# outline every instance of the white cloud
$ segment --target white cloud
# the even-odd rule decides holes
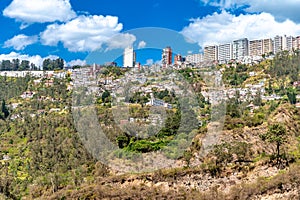
[[[232,9],[244,7],[245,10],[249,12],[264,12],[271,13],[277,19],[281,20],[290,19],[295,21],[300,22],[299,7],[299,0],[284,0],[286,1],[278,0],[270,0],[272,1],[266,0],[199,0],[201,1],[205,4],[207,4],[225,9]]]
[[[269,1],[263,0],[265,1],[259,0],[252,0],[250,4],[249,3],[250,7],[246,9],[246,11],[251,12],[266,12],[270,13],[278,19],[281,20],[289,19],[298,22],[300,22],[299,9],[300,4],[299,0],[284,0],[286,1],[276,0]]]
[[[228,9],[229,8],[234,8],[246,5],[249,5],[247,4],[252,2],[251,1],[241,0],[199,0],[202,2],[206,5],[208,5],[224,8]],[[263,1],[265,0],[261,0],[259,1]],[[255,1],[257,0],[253,0]]]
[[[161,60],[157,60],[157,62],[156,60],[154,64],[159,65],[163,64],[162,63],[162,61]]]
[[[71,61],[66,63],[67,66],[75,66],[76,65],[83,66],[87,64],[85,60],[75,59],[77,60],[73,60]]]
[[[234,7],[237,3],[242,4],[240,3],[244,4],[245,2],[246,1],[242,0],[238,2],[237,2],[234,0],[199,0],[202,2],[207,5],[216,6],[216,7],[229,8]],[[252,0],[248,0],[250,1]]]
[[[150,65],[149,66],[153,65],[154,61],[153,59],[147,59],[146,61],[146,65]]]
[[[0,61],[5,60],[11,60],[16,59],[23,60],[27,60],[29,61],[37,66],[42,66],[43,60],[48,58],[53,59],[57,59],[58,57],[59,56],[51,55],[43,58],[39,55],[32,55],[32,56],[24,54],[20,54],[15,52],[12,52],[8,54],[0,54]]]
[[[225,11],[220,12],[222,13],[215,13],[202,18],[193,19],[191,23],[186,27],[182,30],[182,34],[186,37],[190,38],[195,41],[201,46],[230,42],[236,39],[247,37],[248,39],[271,38],[277,35],[291,35],[295,36],[300,34],[300,25],[288,20],[281,22],[277,22],[274,17],[270,14],[266,13],[256,14],[251,14],[235,16]]]
[[[108,49],[123,47],[126,43],[131,43],[135,38],[134,36],[127,34],[119,34],[123,27],[122,23],[118,23],[118,17],[110,16],[95,15],[91,16],[80,16],[70,21],[60,25],[56,24],[48,25],[46,30],[40,34],[42,44],[46,45],[55,46],[60,42],[62,42],[65,48],[66,48],[70,51],[74,52],[93,51],[101,48],[103,44],[108,44]],[[110,40],[112,38],[116,39],[116,41]]]
[[[138,49],[141,49],[146,47],[146,42],[144,41],[140,41],[138,45]]]
[[[109,39],[106,43],[108,47],[106,50],[116,49],[121,48],[125,49],[127,47],[132,46],[133,43],[136,39],[137,38],[133,35],[128,33],[122,34],[124,33],[120,33],[110,38]]]
[[[64,22],[76,17],[76,13],[72,9],[69,0],[13,0],[9,6],[4,9],[3,14],[4,16],[16,19],[18,21],[29,24],[37,22],[39,23],[59,21]]]
[[[10,39],[5,42],[4,45],[5,48],[9,47],[13,47],[16,50],[22,50],[27,46],[36,43],[38,41],[38,37],[36,36],[27,36],[23,34],[19,34],[21,35],[17,35]]]

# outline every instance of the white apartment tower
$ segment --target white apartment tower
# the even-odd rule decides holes
[[[277,35],[274,39],[274,45],[273,43],[274,50],[274,54],[275,54],[281,51],[292,51],[294,46],[294,42],[295,38],[292,36],[288,36],[284,35],[283,37]]]
[[[221,63],[226,63],[230,60],[232,59],[232,44],[230,43],[226,43],[228,44],[222,44],[218,46],[218,61]]]
[[[269,54],[269,53],[273,52],[273,40],[269,38],[270,39],[263,39],[263,54]]]
[[[293,49],[293,43],[294,37],[292,36],[286,36],[288,37],[284,36],[285,40],[286,45],[285,43],[285,49],[283,50],[292,51]]]
[[[248,48],[248,39],[246,38],[242,38],[244,39],[241,39],[233,41],[233,58],[237,60],[241,60],[245,57],[249,55]]]
[[[249,56],[254,57],[259,57],[263,55],[264,54],[268,54],[272,52],[273,52],[273,43],[272,39],[268,38],[270,39],[263,39],[253,40],[249,41]]]
[[[263,40],[252,40],[250,41],[249,42],[249,56],[253,57],[262,56],[263,52]]]
[[[212,46],[206,46],[204,49],[204,61],[214,61],[218,60],[218,46],[214,45]]]
[[[273,49],[274,54],[276,54],[281,51],[283,50],[283,38],[282,36],[278,36],[278,35],[274,37],[274,41],[273,45],[274,51]]]
[[[203,62],[203,54],[190,54],[186,56],[186,62],[196,64]]]
[[[134,67],[135,65],[136,58],[135,53],[133,49],[133,47],[127,47],[126,49],[125,47],[123,58],[123,67]]]

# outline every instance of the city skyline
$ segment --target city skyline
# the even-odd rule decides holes
[[[255,60],[260,58],[264,55],[266,56],[269,54],[275,54],[282,51],[291,51],[300,49],[300,36],[288,36],[284,35],[284,36],[277,35],[272,38],[263,38],[251,40],[247,38],[238,39],[227,43],[215,45],[205,46],[201,57],[202,57],[201,61],[218,61],[222,63],[227,62],[232,59],[238,60],[242,60],[246,57],[249,57]]]
[[[256,38],[268,38],[278,35],[300,35],[300,18],[294,2],[290,0],[283,3],[277,0],[270,2],[261,2],[256,0],[248,1],[218,1],[190,0],[177,4],[169,0],[153,0],[142,3],[136,0],[123,1],[119,0],[108,1],[99,3],[95,0],[84,2],[72,0],[3,0],[0,4],[1,13],[0,22],[6,29],[0,38],[0,60],[17,58],[29,60],[39,66],[44,58],[54,58],[61,57],[65,59],[68,65],[88,63],[91,53],[98,50],[102,52],[119,50],[119,57],[128,45],[132,45],[136,49],[152,48],[150,39],[140,38],[132,33],[134,29],[148,27],[157,27],[171,30],[183,35],[189,43],[196,45],[183,50],[185,43],[176,48],[176,39],[171,43],[154,48],[163,48],[167,45],[174,47],[174,52],[182,55],[195,54],[204,51],[204,47],[216,43],[221,44],[241,38],[252,40]],[[140,58],[142,63],[146,63],[152,56]],[[282,8],[279,12],[278,5]],[[160,58],[152,60],[156,62]]]
[[[159,63],[160,64],[165,67],[173,64],[178,65],[184,61],[195,64],[207,61],[217,61],[220,63],[225,63],[231,60],[242,60],[246,57],[249,57],[253,60],[257,60],[261,59],[264,55],[275,54],[281,51],[288,50],[286,51],[300,50],[300,36],[280,36],[278,35],[272,38],[264,38],[252,40],[248,40],[248,38],[237,39],[231,42],[216,45],[206,46],[204,47],[204,51],[199,53],[193,54],[188,54],[184,55],[173,53],[171,46],[167,46],[161,50],[161,59]],[[123,61],[125,61],[126,54],[126,48],[123,55]],[[136,52],[134,51],[134,57],[136,59]],[[125,63],[121,66],[127,66]],[[134,68],[134,64],[130,66]],[[136,60],[134,59],[134,63]]]

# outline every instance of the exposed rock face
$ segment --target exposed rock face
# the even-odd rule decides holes
[[[267,178],[275,176],[278,172],[278,168],[270,166],[266,163],[262,162],[257,162],[251,165],[253,168],[247,172],[239,172],[228,170],[219,177],[217,178],[212,176],[208,173],[198,172],[200,173],[174,173],[174,176],[163,177],[159,177],[150,174],[147,177],[141,176],[132,177],[123,181],[120,183],[116,183],[120,188],[133,187],[131,186],[137,187],[144,185],[150,188],[157,188],[163,191],[177,191],[181,188],[185,188],[186,191],[196,190],[203,192],[211,190],[213,188],[228,194],[233,186],[244,183],[250,184],[256,181],[258,177],[262,178],[263,177]],[[223,142],[231,143],[238,142],[246,142],[247,144],[251,144],[253,154],[256,155],[263,153],[269,154],[274,152],[274,147],[272,144],[268,144],[261,140],[260,135],[265,133],[268,129],[268,125],[265,123],[256,127],[247,127],[231,130],[222,131],[215,135],[211,133],[211,137],[199,136],[196,137],[195,141],[201,143],[209,141],[210,143],[219,144]],[[256,196],[252,199],[299,199],[299,192],[295,188],[295,186],[286,186],[286,189],[270,191],[270,193]],[[298,126],[293,123],[293,113],[284,107],[279,109],[272,117],[271,123],[274,122],[282,122],[287,124],[288,129],[290,136],[294,135],[298,128]],[[190,165],[193,166],[199,166],[202,162],[204,157],[207,156],[207,152],[202,156],[203,151],[199,151],[199,153],[195,153]],[[290,138],[290,144],[294,145],[295,141]],[[215,139],[218,141],[211,141],[211,139]]]
[[[135,174],[119,174],[115,171],[113,176],[98,179],[93,186],[88,186],[84,189],[71,193],[74,197],[86,192],[97,194],[101,194],[102,199],[118,199],[119,195],[124,195],[121,199],[147,199],[148,196],[152,199],[189,199],[224,200],[239,199],[262,200],[281,200],[300,199],[300,169],[299,165],[289,166],[284,173],[275,167],[269,164],[269,158],[262,159],[258,159],[247,164],[243,163],[242,164],[231,162],[227,166],[222,168],[222,172],[215,177],[204,168],[199,167],[206,159],[210,159],[210,154],[203,155],[201,151],[194,153],[190,164],[191,168],[187,169],[181,167],[185,165],[184,161],[180,161],[169,169],[163,171],[159,170],[153,173]],[[223,130],[217,136],[213,134],[208,138],[199,133],[194,139],[194,143],[198,143],[198,147],[204,146],[201,144],[204,140],[216,144],[226,142],[230,144],[236,142],[244,142],[251,145],[252,158],[256,157],[262,153],[270,154],[275,152],[274,146],[263,141],[259,136],[268,130],[268,123],[255,127],[251,127],[237,128],[233,130]],[[286,124],[289,137],[288,138],[289,149],[298,147],[296,138],[300,127],[295,118],[295,110],[282,106],[270,117],[269,122],[282,122]],[[247,170],[240,170],[242,166],[246,166]],[[192,195],[199,195],[202,197],[197,198]],[[219,141],[213,141],[215,137]]]
[[[294,188],[294,189],[287,191],[283,192],[283,193],[280,191],[272,191],[268,192],[271,194],[262,195],[259,195],[253,198],[253,200],[286,200],[298,200],[300,199],[300,195],[299,188]]]

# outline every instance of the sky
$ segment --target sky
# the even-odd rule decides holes
[[[146,64],[156,63],[160,60],[161,49],[167,46],[171,46],[174,53],[178,53],[184,56],[190,53],[198,53],[202,51],[204,46],[231,42],[236,39],[244,38],[253,39],[271,38],[277,35],[291,35],[296,36],[300,35],[300,16],[298,12],[300,5],[300,0],[211,0],[187,0],[181,1],[159,0],[48,0],[0,0],[0,7],[1,11],[0,22],[2,27],[0,37],[0,60],[19,58],[28,60],[40,67],[44,58],[54,59],[60,57],[64,59],[67,65],[101,63],[110,61],[119,60],[125,47],[133,46],[137,53],[137,61]]]

